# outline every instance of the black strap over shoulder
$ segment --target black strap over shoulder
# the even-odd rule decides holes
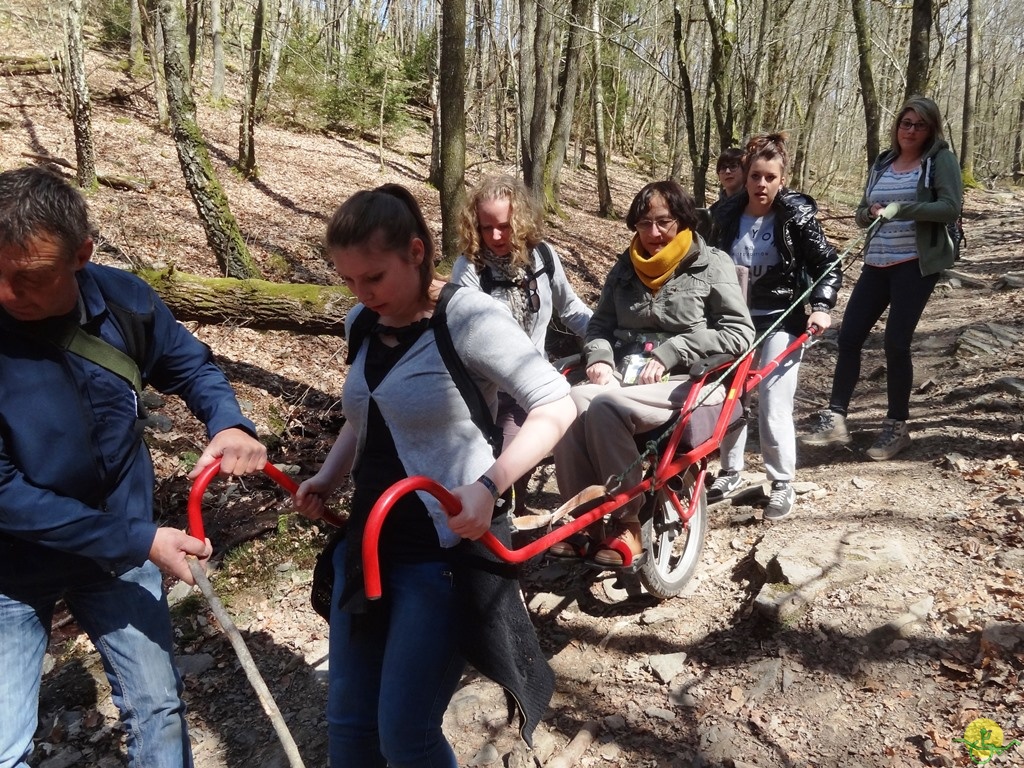
[[[501,437],[493,420],[489,406],[478,386],[474,382],[455,348],[447,323],[446,309],[448,303],[460,286],[448,282],[442,289],[431,319],[431,326],[434,330],[435,340],[440,354],[454,382],[470,411],[472,420],[481,431],[491,446],[495,458],[499,455],[501,448]]]
[[[527,269],[527,279],[540,277],[545,274],[549,276],[549,281],[553,279],[554,273],[554,253],[552,247],[545,241],[541,241],[536,247],[540,254],[543,266],[539,271],[533,271],[532,263]],[[502,278],[496,278],[489,267],[484,266],[480,272],[481,289],[487,294],[491,294],[495,288],[500,287],[506,288],[523,287],[520,283],[515,282]]]
[[[543,274],[547,274],[550,280],[554,275],[554,255],[552,247],[545,241],[541,241],[538,245],[538,249],[540,253],[544,266],[540,272],[535,273],[535,277]]]
[[[347,349],[345,361],[347,365],[352,365],[363,342],[379,318],[379,314],[367,308],[363,307],[355,318],[351,327],[346,337]]]
[[[467,370],[454,345],[447,323],[446,307],[448,303],[460,286],[447,282],[442,288],[429,325],[434,332],[435,341],[440,355],[451,377],[470,412],[471,418],[491,446],[495,458],[501,452],[501,436],[494,422],[487,401]],[[364,307],[354,319],[347,338],[346,364],[352,364],[364,340],[378,321],[379,314]]]

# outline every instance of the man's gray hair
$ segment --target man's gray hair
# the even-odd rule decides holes
[[[84,197],[61,176],[47,169],[37,166],[29,166],[0,173],[0,247],[11,246],[26,247],[29,242],[40,235],[49,235],[61,243],[63,251],[70,259],[91,234],[88,207]]]

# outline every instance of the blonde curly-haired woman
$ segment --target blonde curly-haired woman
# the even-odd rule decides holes
[[[544,354],[548,326],[554,313],[572,333],[584,339],[592,311],[576,294],[568,281],[557,253],[543,238],[543,213],[522,181],[505,175],[485,176],[469,193],[461,211],[458,227],[460,254],[452,268],[451,282],[481,290],[505,305],[539,350]],[[506,393],[499,393],[497,424],[506,445],[515,436],[527,415]],[[526,491],[526,478],[515,486],[517,513],[521,511]]]

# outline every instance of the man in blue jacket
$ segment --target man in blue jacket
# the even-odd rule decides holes
[[[211,545],[153,522],[154,469],[142,436],[138,387],[112,359],[108,344],[126,354],[141,375],[141,383],[180,396],[207,428],[210,439],[192,475],[220,457],[223,473],[244,474],[261,470],[267,456],[251,422],[242,415],[228,381],[212,361],[210,351],[177,322],[149,286],[127,272],[90,263],[93,247],[86,204],[81,195],[60,177],[37,167],[0,173],[0,693],[0,768],[27,767],[35,729],[41,674],[55,603],[62,598],[98,650],[124,723],[130,763],[134,768],[181,768],[192,765],[181,683],[172,654],[172,628],[162,585],[161,571],[192,584],[186,557],[209,558]],[[94,352],[63,343],[74,336],[88,336]]]

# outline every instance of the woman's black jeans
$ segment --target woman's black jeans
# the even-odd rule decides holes
[[[939,274],[921,276],[919,263],[916,259],[885,268],[864,266],[847,304],[838,336],[838,356],[829,405],[830,410],[846,415],[852,395],[860,376],[862,348],[873,327],[888,306],[889,312],[885,326],[884,346],[886,361],[888,407],[887,418],[902,421],[909,418],[909,403],[913,380],[913,365],[911,357],[911,342],[918,322],[938,280]]]

